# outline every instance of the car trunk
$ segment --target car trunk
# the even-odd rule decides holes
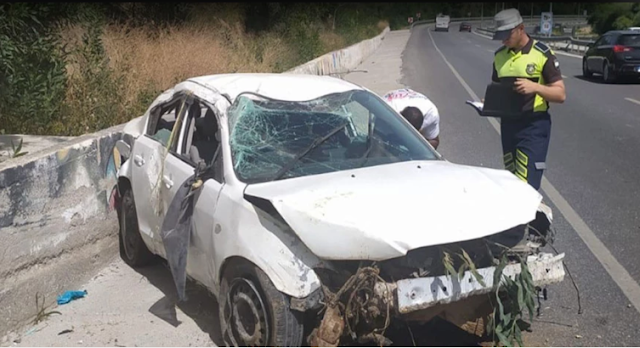
[[[618,40],[618,44],[614,48],[614,50],[621,60],[628,63],[640,63],[640,33],[636,34],[625,34],[620,36]]]

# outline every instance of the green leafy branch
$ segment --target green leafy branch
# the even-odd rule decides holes
[[[457,253],[457,254],[462,262],[457,272],[454,267],[454,261],[450,254],[446,251],[443,251],[444,256],[443,259],[443,264],[445,268],[446,275],[453,277],[455,277],[460,281],[463,277],[466,270],[470,270],[475,279],[484,287],[485,286],[484,278],[478,272],[476,267],[474,263],[471,259],[468,254],[464,249],[460,249],[463,254]]]
[[[516,343],[520,346],[524,345],[522,338],[522,331],[530,328],[535,308],[535,299],[537,295],[537,290],[526,262],[519,255],[517,258],[521,267],[521,272],[513,277],[503,275],[504,270],[510,261],[507,255],[508,248],[504,247],[504,252],[496,259],[500,259],[494,273],[493,285],[495,289],[492,297],[493,313],[487,325],[487,332],[492,338],[495,346],[501,345],[512,346]],[[475,278],[482,286],[486,286],[483,277],[479,273],[472,259],[464,249],[460,249],[461,253],[456,253],[462,263],[457,271],[454,266],[455,262],[450,252],[443,251],[443,263],[446,275],[462,280],[466,270],[470,271]],[[525,310],[529,311],[529,323],[523,319]]]
[[[520,347],[524,346],[522,339],[522,331],[530,328],[531,324],[523,320],[525,308],[529,313],[529,322],[533,321],[533,314],[535,310],[535,304],[534,299],[537,293],[532,276],[525,261],[519,255],[518,258],[521,268],[521,272],[513,277],[507,276],[503,276],[503,272],[508,262],[507,254],[503,254],[500,258],[500,262],[496,268],[493,283],[495,287],[494,298],[495,302],[493,314],[488,324],[488,334],[492,336],[495,345],[513,346],[515,341]]]

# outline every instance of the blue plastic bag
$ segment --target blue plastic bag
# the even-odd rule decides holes
[[[58,305],[66,304],[74,300],[79,298],[83,298],[87,293],[86,289],[83,291],[67,291],[58,297],[57,300]]]

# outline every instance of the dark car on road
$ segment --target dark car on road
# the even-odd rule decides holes
[[[460,24],[459,31],[466,31],[471,32],[471,24],[466,22],[463,22]]]
[[[595,43],[589,45],[587,50],[584,55],[582,64],[583,76],[590,77],[595,73],[602,74],[604,81],[608,83],[612,82],[618,77],[626,76],[640,78],[640,32],[629,30],[623,31],[609,31],[597,39]]]

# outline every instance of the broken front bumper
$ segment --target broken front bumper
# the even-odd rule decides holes
[[[384,297],[391,295],[388,291],[392,293],[396,304],[398,313],[405,314],[443,304],[456,302],[472,296],[484,294],[495,291],[496,287],[492,285],[496,267],[488,267],[477,270],[484,280],[484,286],[478,282],[470,271],[465,272],[461,279],[444,275],[440,276],[405,279],[392,283],[378,283],[375,291]],[[543,253],[534,256],[528,256],[527,263],[535,286],[543,286],[562,281],[565,275],[563,264],[564,254],[554,255]],[[520,263],[506,265],[503,271],[503,277],[513,278],[522,271]]]

